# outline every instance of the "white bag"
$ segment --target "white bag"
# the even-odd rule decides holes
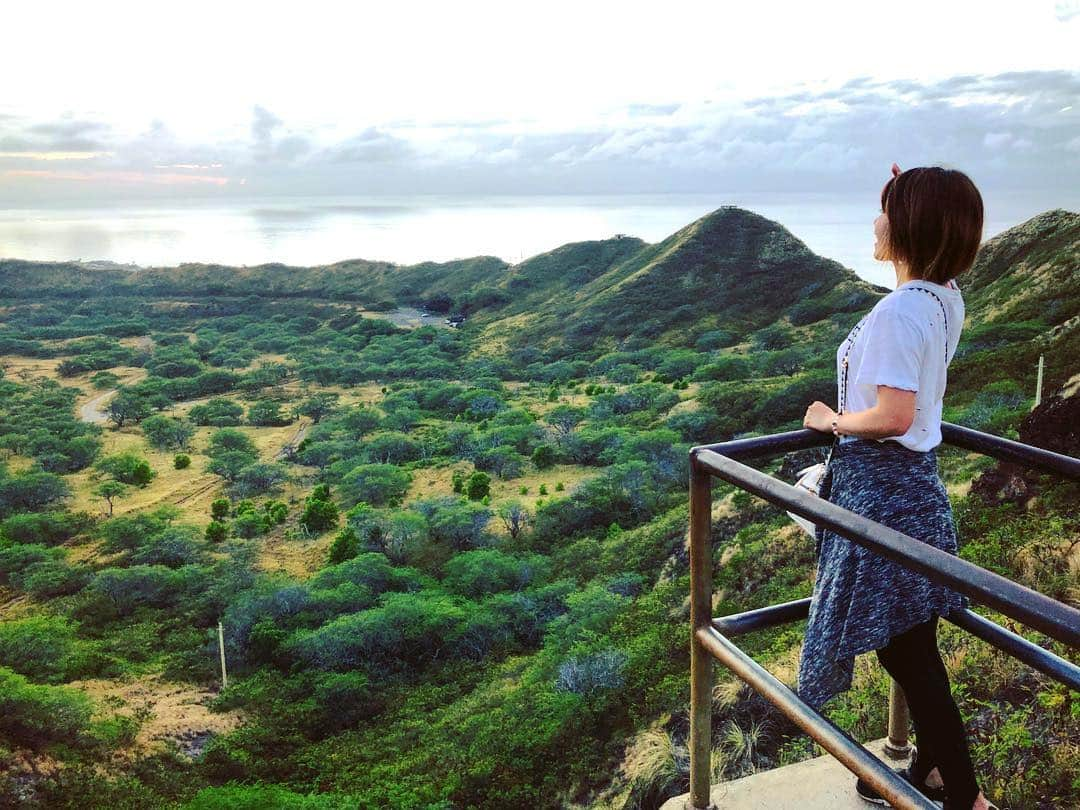
[[[822,462],[803,469],[799,474],[799,478],[793,486],[803,488],[815,496],[819,495],[822,478],[825,472],[827,463]],[[815,537],[815,524],[806,518],[788,511],[789,517],[812,537]]]

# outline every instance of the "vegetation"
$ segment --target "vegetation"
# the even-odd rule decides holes
[[[0,803],[40,807],[653,807],[687,788],[688,647],[687,452],[692,444],[799,427],[807,401],[835,399],[834,346],[880,293],[759,216],[724,207],[653,246],[628,238],[568,245],[513,266],[488,258],[398,267],[359,260],[316,269],[271,265],[240,269],[194,265],[134,273],[0,262],[0,655]],[[1076,376],[1076,216],[1053,211],[986,245],[964,291],[972,317],[951,371],[945,418],[1014,438],[1032,406],[1035,359],[1046,354],[1048,392]],[[1080,799],[1079,697],[948,624],[941,637],[985,787],[1004,807],[1074,807]],[[1061,600],[1077,600],[1077,486],[1042,477],[1029,498],[985,500],[970,483],[992,465],[961,451],[943,449],[939,457],[959,524],[963,557]],[[718,614],[807,596],[813,580],[813,550],[779,509],[718,484],[712,548]],[[714,780],[727,779],[812,756],[816,747],[755,694],[721,671],[713,694]],[[860,660],[854,687],[828,707],[833,722],[863,740],[885,735],[888,678],[869,655]],[[743,647],[792,684],[802,629],[797,625],[745,636]],[[464,319],[458,327],[398,328],[383,313],[402,304]],[[169,696],[191,690],[164,746],[147,743]],[[102,424],[80,419],[80,406],[112,389]],[[1056,285],[1028,285],[1013,276],[1045,266]],[[219,621],[230,685],[220,684]],[[27,358],[53,361],[46,372],[25,373]],[[1074,653],[1029,634],[1063,656]]]

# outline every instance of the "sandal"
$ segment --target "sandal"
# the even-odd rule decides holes
[[[910,764],[902,768],[893,769],[894,771],[928,798],[937,802],[943,802],[945,798],[945,787],[932,787],[926,784],[917,784],[912,773],[912,768],[915,764],[917,757],[917,748],[913,752]],[[859,777],[856,782],[856,791],[863,800],[873,804],[884,806],[890,806],[888,801],[869,784]]]

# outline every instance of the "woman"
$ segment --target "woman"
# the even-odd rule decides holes
[[[875,259],[893,262],[897,285],[852,330],[837,351],[839,412],[816,400],[807,409],[803,426],[838,436],[820,493],[831,502],[955,555],[956,537],[951,507],[939,475],[934,449],[941,441],[940,425],[947,366],[956,349],[964,318],[964,303],[954,279],[973,264],[982,236],[983,204],[979,191],[964,173],[933,166],[902,171],[893,163],[892,176],[881,192],[881,213],[875,221]],[[825,529],[818,532],[819,561],[799,674],[799,694],[815,708],[851,685],[854,656],[872,650],[906,693],[919,750],[902,775],[931,799],[944,800],[945,810],[986,810],[993,807],[979,789],[972,766],[963,720],[953,699],[936,640],[937,619],[967,605],[966,597]],[[863,798],[881,805],[887,802],[861,779],[855,787]]]

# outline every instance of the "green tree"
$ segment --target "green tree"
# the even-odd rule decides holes
[[[241,452],[253,458],[257,458],[258,454],[253,442],[247,434],[234,428],[223,428],[214,432],[209,438],[209,455],[214,456],[225,451]]]
[[[118,428],[123,427],[126,422],[138,422],[151,414],[151,407],[144,398],[126,389],[121,389],[108,403],[105,410],[108,417]]]
[[[123,496],[127,491],[127,486],[123,483],[117,480],[110,480],[99,484],[94,493],[106,500],[108,507],[108,516],[112,518],[114,505],[114,499]]]
[[[196,424],[218,427],[237,426],[241,424],[244,409],[241,405],[227,398],[216,397],[205,403],[193,406],[188,413],[190,420]]]
[[[262,426],[281,426],[289,424],[292,420],[288,415],[282,413],[281,404],[273,400],[260,400],[249,406],[247,413],[248,424]]]
[[[464,488],[466,477],[465,471],[460,469],[455,469],[452,474],[452,492],[459,494],[464,494]]]
[[[125,452],[105,457],[98,462],[95,466],[98,470],[113,477],[117,481],[135,486],[144,487],[152,481],[157,474],[150,466],[147,460],[131,452]]]
[[[508,533],[512,539],[516,539],[526,528],[531,516],[519,500],[509,500],[497,504],[496,513],[502,521]]]
[[[401,503],[412,481],[412,476],[408,472],[390,464],[364,464],[354,468],[343,477],[340,486],[340,492],[345,501],[352,504],[362,501],[375,506],[395,506]]]
[[[168,450],[172,449],[181,450],[186,448],[194,434],[196,428],[185,419],[180,419],[160,414],[155,414],[144,419],[141,424],[144,435],[149,443],[158,450]]]
[[[336,407],[339,397],[338,393],[326,392],[321,392],[315,394],[303,401],[297,409],[298,414],[309,416],[316,425]]]

